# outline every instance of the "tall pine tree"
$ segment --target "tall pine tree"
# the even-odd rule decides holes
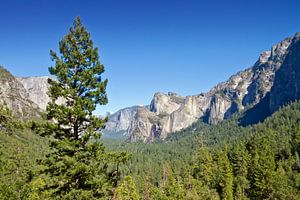
[[[94,47],[89,33],[82,24],[79,18],[76,19],[69,32],[59,43],[60,56],[51,50],[51,56],[53,61],[55,61],[55,66],[49,68],[50,73],[57,78],[49,80],[50,87],[48,94],[51,100],[46,109],[46,116],[49,122],[44,128],[45,132],[51,134],[54,139],[51,143],[51,152],[43,162],[43,166],[39,176],[32,185],[41,185],[34,189],[32,196],[38,196],[43,198],[66,199],[107,199],[112,196],[113,188],[118,175],[112,169],[112,160],[126,160],[120,159],[120,155],[126,157],[125,154],[116,155],[106,153],[103,144],[99,142],[100,135],[97,131],[103,127],[106,120],[94,116],[93,113],[97,105],[103,105],[107,103],[106,88],[107,80],[103,80],[101,76],[104,71],[104,67],[99,60],[98,49]],[[63,104],[57,104],[58,100],[63,101]]]
[[[48,95],[49,95],[52,101],[47,105],[47,119],[56,121],[54,129],[54,136],[58,139],[68,138],[72,140],[77,140],[81,138],[82,142],[86,144],[86,137],[93,135],[94,132],[103,127],[105,121],[93,115],[92,112],[96,109],[96,105],[103,105],[107,103],[106,88],[107,80],[102,80],[101,75],[104,71],[104,67],[99,60],[98,49],[94,47],[90,35],[83,26],[78,16],[74,22],[74,26],[70,28],[70,32],[59,42],[60,58],[52,49],[50,53],[53,61],[55,61],[55,66],[49,68],[50,74],[56,76],[57,80],[49,80],[50,87]],[[65,100],[65,103],[60,105],[55,102],[60,98]]]

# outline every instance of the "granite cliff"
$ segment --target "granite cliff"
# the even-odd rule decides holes
[[[268,110],[274,111],[285,102],[291,100],[299,98],[299,65],[300,53],[298,40],[300,35],[298,33],[293,37],[287,38],[275,45],[268,51],[262,53],[255,64],[247,69],[232,76],[225,82],[218,84],[209,91],[205,93],[183,97],[173,93],[164,94],[159,92],[155,94],[149,106],[141,107],[134,107],[123,109],[112,115],[108,123],[104,132],[112,134],[116,132],[123,132],[133,141],[141,140],[145,142],[150,142],[157,138],[166,139],[170,133],[173,133],[189,126],[196,121],[200,119],[210,124],[216,124],[223,120],[228,118],[237,112],[242,112],[256,107],[264,101]],[[286,91],[286,85],[291,85]]]
[[[26,119],[39,115],[40,110],[37,104],[30,100],[29,95],[25,88],[23,86],[12,74],[2,67],[0,65],[0,105],[4,105],[11,109],[14,115],[21,118]]]
[[[47,105],[50,100],[50,99],[47,94],[49,85],[48,82],[49,77],[47,76],[42,76],[38,77],[28,77],[22,78],[24,77],[18,77],[16,78],[23,86],[28,94],[28,98],[37,105],[40,109],[45,110]]]
[[[300,33],[297,33],[293,39],[292,39],[289,51],[282,65],[276,74],[274,82],[274,86],[270,92],[270,111],[273,112],[279,108],[287,103],[300,99]]]
[[[12,110],[13,114],[17,116],[25,119],[30,118],[34,116],[39,117],[41,112],[46,110],[46,107],[50,99],[47,94],[49,85],[48,82],[49,76],[31,77],[14,77],[12,74],[2,67],[0,67],[0,105],[6,105]],[[63,100],[59,100],[58,103],[63,103]]]

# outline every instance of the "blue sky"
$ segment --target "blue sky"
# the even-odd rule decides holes
[[[197,0],[81,0],[48,1],[44,0],[0,0],[0,64],[17,76],[33,76],[48,75],[48,67],[53,65],[49,55],[49,49],[57,50],[59,40],[67,33],[75,17],[80,16],[85,26],[91,33],[95,46],[99,47],[101,61],[106,67],[105,77],[110,81],[107,89],[109,104],[98,108],[97,113],[113,112],[128,106],[142,104],[149,104],[154,93],[158,91],[166,92],[171,91],[183,95],[191,95],[206,91],[219,82],[224,81],[231,75],[250,66],[255,62],[262,51],[267,50],[276,43],[300,30],[300,0],[253,0],[249,1],[235,0],[210,0],[205,1]]]

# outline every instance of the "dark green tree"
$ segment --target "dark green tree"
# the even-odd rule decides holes
[[[271,179],[270,183],[268,186],[270,189],[268,199],[285,199],[294,200],[299,199],[299,195],[297,195],[297,190],[296,190],[290,185],[288,176],[282,165],[282,163],[278,163],[278,167],[275,173],[276,173]]]
[[[243,142],[239,142],[233,146],[231,160],[232,158],[233,170],[234,174],[235,198],[236,199],[244,200],[248,199],[246,194],[249,189],[250,185],[249,181],[247,179],[249,166],[250,164],[251,156],[247,150],[245,145]]]
[[[251,186],[252,187],[250,191],[252,196],[252,198],[263,199],[267,199],[271,192],[271,188],[270,186],[272,178],[273,177],[275,176],[275,171],[276,165],[274,153],[272,148],[270,144],[272,141],[266,137],[257,137],[251,142],[253,142],[253,146],[256,146],[255,149],[250,170],[250,174],[249,174]],[[267,133],[271,134],[269,130]]]
[[[228,200],[233,200],[233,178],[232,167],[227,155],[228,153],[227,147],[223,148],[218,154],[217,157],[217,161],[218,169],[217,176],[219,180],[219,186],[218,190],[220,190],[221,195],[221,199]]]
[[[211,154],[206,146],[202,146],[199,151],[197,155],[197,159],[195,164],[193,168],[193,176],[197,179],[204,183],[206,185],[210,186],[210,187],[214,186],[215,183],[214,178],[214,168],[215,162],[214,164],[213,158]]]
[[[185,199],[190,200],[219,200],[220,198],[220,197],[216,190],[210,190],[208,186],[203,184],[202,182],[191,177],[190,177],[188,181],[186,181],[186,194]]]
[[[13,115],[11,110],[7,107],[4,105],[0,105],[0,131],[10,134],[12,134],[15,129],[18,128],[22,128],[22,123],[17,120],[16,119]]]
[[[47,105],[47,118],[56,122],[53,127],[53,130],[55,138],[60,139],[68,138],[72,140],[76,140],[81,139],[83,143],[86,143],[88,136],[94,136],[95,131],[96,131],[103,127],[105,121],[93,115],[93,111],[95,110],[97,105],[103,105],[107,103],[107,99],[106,90],[107,80],[102,80],[101,75],[104,71],[104,67],[99,60],[98,49],[94,47],[90,35],[83,26],[78,16],[74,22],[74,26],[70,28],[70,32],[59,42],[60,57],[53,51],[50,52],[53,61],[55,61],[55,66],[49,68],[50,74],[56,76],[57,80],[49,80],[50,88],[48,93],[52,101]],[[66,102],[63,104],[57,104],[57,99],[62,99]]]
[[[107,103],[107,99],[106,90],[107,80],[103,80],[101,76],[104,71],[104,67],[99,60],[98,49],[94,47],[90,35],[77,17],[69,32],[59,43],[60,56],[53,51],[50,52],[53,61],[55,61],[55,66],[49,68],[50,74],[56,78],[49,80],[50,87],[48,94],[51,100],[47,107],[45,116],[47,117],[48,122],[42,129],[46,135],[50,134],[54,140],[50,143],[51,151],[47,158],[42,162],[43,166],[39,177],[33,181],[34,190],[31,196],[35,197],[39,196],[44,198],[67,199],[107,199],[112,196],[114,183],[119,176],[113,169],[114,164],[113,160],[126,160],[120,159],[120,155],[115,154],[107,153],[103,145],[99,140],[100,136],[98,132],[103,127],[106,120],[95,116],[93,113],[97,105],[103,105]]]

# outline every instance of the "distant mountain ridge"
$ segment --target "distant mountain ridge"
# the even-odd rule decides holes
[[[268,51],[263,52],[253,66],[245,70],[239,72],[232,76],[226,81],[214,86],[209,92],[183,97],[177,94],[170,92],[166,94],[159,92],[155,93],[153,98],[149,105],[145,106],[135,106],[122,109],[111,115],[103,131],[104,135],[117,136],[123,135],[129,138],[133,142],[140,140],[144,142],[150,142],[157,138],[165,139],[172,133],[180,130],[189,126],[193,123],[200,119],[210,124],[216,124],[238,112],[244,112],[243,116],[240,120],[241,125],[246,125],[264,120],[268,116],[282,106],[289,102],[300,98],[300,33],[296,33],[293,37],[289,37],[275,45]],[[28,118],[35,115],[39,112],[45,110],[47,104],[50,100],[47,94],[48,88],[48,76],[38,77],[16,78],[0,66],[0,104],[5,104],[12,109],[17,116]]]
[[[178,131],[189,126],[193,123],[200,119],[210,124],[215,124],[223,120],[228,118],[237,112],[250,111],[245,113],[244,119],[241,119],[243,123],[248,124],[255,122],[261,121],[280,106],[291,100],[300,98],[298,86],[300,78],[299,74],[299,70],[300,48],[296,48],[299,44],[299,32],[295,36],[287,38],[272,47],[271,50],[263,52],[253,66],[232,76],[225,82],[218,84],[206,93],[184,97],[178,95],[173,93],[166,94],[160,93],[156,93],[148,107],[130,107],[119,111],[112,115],[104,131],[105,133],[110,134],[122,132],[129,137],[131,141],[141,140],[145,142],[150,142],[157,138],[166,139],[170,133]],[[293,97],[289,98],[283,95],[278,102],[277,98],[280,94],[286,94],[288,90]],[[290,81],[290,87],[286,88],[285,84],[277,80],[279,79]],[[257,106],[260,110],[262,117],[256,110]],[[291,79],[288,78],[294,74],[296,75]],[[292,60],[298,61],[291,64]],[[290,60],[288,65],[286,59]],[[253,115],[256,118],[252,119]],[[125,113],[131,113],[130,115]]]

